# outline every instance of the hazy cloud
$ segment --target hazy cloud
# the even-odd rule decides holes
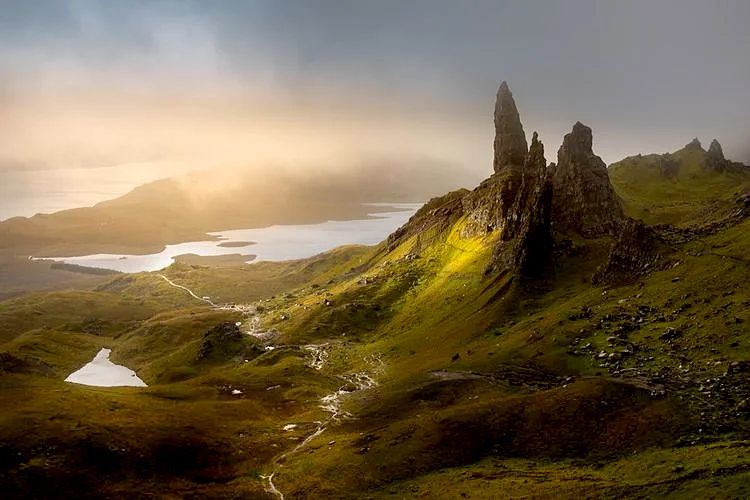
[[[516,96],[527,133],[538,129],[551,161],[564,134],[577,119],[594,127],[596,150],[609,162],[633,153],[674,150],[696,135],[705,141],[718,137],[729,156],[747,159],[750,66],[745,61],[750,50],[750,3],[742,1],[593,1],[528,2],[415,0],[411,1],[165,1],[83,0],[68,2],[0,1],[0,107],[7,129],[0,141],[0,155],[21,164],[48,161],[107,162],[189,158],[211,164],[299,159],[307,154],[316,161],[361,155],[396,157],[400,151],[443,159],[447,165],[460,165],[471,179],[490,171],[491,111],[497,82],[507,78]]]

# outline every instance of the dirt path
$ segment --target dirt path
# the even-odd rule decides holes
[[[272,460],[273,471],[268,475],[260,476],[266,483],[265,488],[267,492],[273,494],[280,500],[284,500],[284,495],[272,480],[280,471],[283,461],[301,450],[313,440],[325,432],[329,426],[343,419],[352,418],[351,414],[342,408],[346,398],[358,392],[369,390],[377,386],[376,376],[382,372],[384,365],[380,356],[372,356],[365,359],[370,369],[366,371],[350,372],[336,376],[345,383],[335,391],[320,398],[318,408],[329,414],[325,420],[313,422],[317,425],[300,443],[291,450],[280,454]],[[307,363],[308,367],[315,370],[322,370],[328,358],[328,352],[332,347],[332,343],[309,344],[302,347],[310,353]]]
[[[219,307],[211,301],[209,297],[202,297],[197,295],[193,291],[186,287],[175,283],[163,274],[159,274],[158,276],[165,280],[168,284],[172,286],[183,290],[188,292],[192,297],[198,300],[206,303],[214,307]]]
[[[312,440],[324,433],[330,425],[342,419],[351,418],[351,414],[343,409],[345,399],[355,393],[371,389],[377,386],[376,376],[382,372],[384,365],[379,355],[373,355],[364,359],[369,369],[365,371],[351,372],[334,375],[344,383],[335,391],[320,398],[318,408],[329,415],[324,420],[314,421],[315,428],[304,437],[302,441],[293,448],[278,455],[271,462],[272,472],[267,475],[261,475],[265,491],[281,500],[286,498],[274,482],[274,478],[280,471],[283,461],[306,447]],[[260,318],[254,305],[232,304],[216,304],[208,296],[200,296],[187,287],[175,283],[164,275],[158,274],[170,285],[185,291],[192,297],[209,305],[217,310],[233,310],[243,313],[251,329],[245,333],[265,342],[267,350],[277,348],[272,342],[279,334],[278,332],[262,330]],[[308,352],[306,364],[310,369],[320,371],[326,364],[331,350],[336,344],[328,343],[292,346]],[[296,424],[286,424],[285,429],[290,425],[296,426]]]

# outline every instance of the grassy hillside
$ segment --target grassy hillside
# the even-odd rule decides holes
[[[731,217],[744,182],[736,173],[704,173],[691,151],[674,154],[679,167],[657,175],[654,156],[626,160],[612,167],[613,182],[631,214],[644,216],[648,222],[710,228],[659,242],[660,263],[626,286],[593,286],[592,276],[605,262],[615,237],[573,238],[554,250],[554,272],[537,279],[520,279],[511,273],[486,274],[499,234],[468,231],[469,219],[444,211],[462,192],[429,203],[403,231],[376,247],[345,247],[304,261],[215,268],[176,263],[163,272],[173,285],[156,273],[116,276],[94,290],[40,293],[0,302],[0,401],[5,409],[0,427],[0,481],[7,497],[80,495],[87,496],[169,495],[214,498],[273,498],[273,488],[290,498],[347,498],[650,497],[744,497],[750,476],[750,359],[748,355],[750,218]],[[137,371],[149,388],[94,388],[61,382],[104,346],[113,348],[112,359]],[[174,285],[185,286],[214,306]]]
[[[686,148],[671,154],[662,155],[654,154],[633,156],[611,165],[609,171],[611,182],[624,202],[626,211],[630,216],[644,221],[649,224],[663,223],[681,225],[701,224],[736,206],[737,198],[750,190],[750,169],[715,172],[705,168],[706,153],[699,149]]]

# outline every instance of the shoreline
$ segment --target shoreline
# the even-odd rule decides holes
[[[201,229],[189,230],[173,238],[139,244],[125,243],[117,243],[67,242],[37,246],[21,243],[14,245],[18,250],[0,249],[0,255],[29,258],[36,260],[72,258],[77,256],[103,254],[140,256],[161,253],[169,246],[198,241],[212,242],[221,240],[217,233],[249,229],[262,229],[277,225],[311,225],[332,222],[377,219],[380,213],[409,211],[404,205],[421,204],[425,202],[373,202],[356,205],[357,210],[351,210],[352,206],[341,207],[346,213],[316,215],[302,214],[292,217],[280,217],[278,221],[254,223],[247,221],[238,221],[215,229],[205,230]],[[6,221],[0,223],[1,228]]]

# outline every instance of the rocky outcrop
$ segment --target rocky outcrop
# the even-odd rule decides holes
[[[522,178],[521,169],[507,170],[493,175],[481,183],[478,187],[463,198],[462,203],[464,212],[467,216],[467,222],[461,233],[461,237],[472,237],[504,230],[504,222],[508,217],[508,213],[516,197]]]
[[[704,151],[704,150],[701,143],[698,138],[694,138],[692,141],[685,145],[683,149],[685,150],[692,151]]]
[[[263,352],[256,346],[251,344],[249,340],[249,336],[243,334],[235,322],[222,322],[205,332],[196,356],[196,361],[203,361],[207,360],[222,361],[228,360],[233,358],[250,359],[255,357]]]
[[[552,238],[550,229],[551,185],[548,179],[543,145],[535,132],[532,139],[532,143],[524,163],[520,186],[512,203],[506,212],[503,224],[504,228],[501,239],[495,250],[488,271],[513,270],[522,276],[538,276],[546,269],[552,249]]]
[[[721,144],[715,139],[713,139],[703,159],[703,168],[712,172],[726,172],[736,174],[746,175],[750,174],[750,167],[738,162],[735,162],[725,158]]]
[[[558,153],[558,163],[547,167],[543,145],[535,132],[529,149],[514,100],[507,85],[504,81],[498,91],[495,109],[494,173],[471,192],[459,191],[432,200],[388,239],[388,249],[393,249],[415,234],[415,246],[431,243],[435,238],[443,238],[457,222],[461,221],[460,237],[470,238],[496,234],[496,243],[484,274],[511,274],[523,278],[543,275],[549,270],[556,235],[566,240],[573,232],[585,238],[616,234],[625,219],[620,200],[610,183],[606,165],[592,150],[592,129],[580,123],[575,124],[571,133],[567,134]],[[625,268],[624,257],[613,250],[611,273],[618,266]],[[630,242],[626,239],[620,242],[620,248],[625,248]]]
[[[723,172],[730,163],[725,159],[721,145],[716,139],[713,139],[703,161],[703,165],[705,169],[716,172]]]
[[[468,222],[462,233],[463,237],[470,237],[498,230],[502,230],[509,211],[518,193],[522,178],[522,173],[528,150],[528,146],[515,101],[506,82],[502,82],[497,92],[494,116],[495,129],[493,169],[495,173],[483,182],[463,200],[464,211],[468,216]]]
[[[719,142],[715,139],[713,139],[707,152],[707,157],[714,159],[721,160],[725,160],[722,147]]]
[[[628,219],[622,224],[621,231],[617,240],[610,250],[606,263],[598,269],[592,279],[593,284],[615,286],[629,284],[637,280],[640,276],[656,269],[661,258],[657,250],[657,241],[655,232],[639,221]]]
[[[507,83],[503,80],[497,92],[494,116],[495,129],[494,150],[494,171],[499,172],[506,168],[520,168],[524,163],[528,149],[527,143],[516,105]]]
[[[610,183],[606,165],[592,150],[592,130],[578,121],[573,127],[572,132],[566,135],[558,152],[558,164],[550,170],[553,193],[552,200],[552,222],[554,231],[562,233],[574,232],[586,237],[595,237],[607,234],[615,234],[624,218],[621,202]]]

